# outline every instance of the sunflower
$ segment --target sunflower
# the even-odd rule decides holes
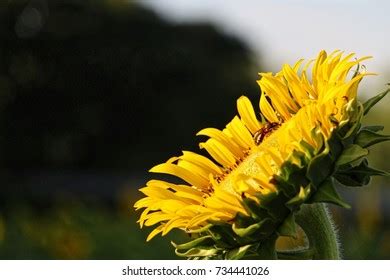
[[[196,235],[197,239],[184,246],[175,245],[177,250],[190,249],[183,256],[210,256],[229,253],[230,249],[244,246],[279,235],[289,235],[294,222],[293,215],[303,203],[332,202],[347,207],[336,192],[333,185],[335,180],[347,185],[354,185],[349,181],[354,180],[362,185],[368,183],[365,176],[351,176],[367,165],[366,154],[367,138],[360,135],[376,131],[362,130],[360,120],[367,109],[357,101],[357,88],[363,77],[371,74],[359,70],[360,63],[370,57],[354,59],[355,53],[345,55],[338,50],[328,55],[322,50],[317,57],[303,65],[304,60],[300,60],[292,66],[285,64],[279,73],[260,73],[259,85],[261,90],[259,108],[255,108],[247,97],[241,96],[237,101],[237,114],[222,130],[207,127],[196,134],[209,138],[198,145],[211,156],[207,157],[190,151],[183,151],[182,155],[170,158],[167,162],[154,166],[149,172],[168,174],[179,178],[182,183],[173,183],[162,180],[150,180],[140,191],[146,196],[135,203],[135,209],[144,209],[138,222],[142,226],[156,226],[147,238],[147,242],[160,233],[164,235],[176,228]],[[373,171],[367,175],[384,175]],[[370,108],[378,98],[370,103]]]

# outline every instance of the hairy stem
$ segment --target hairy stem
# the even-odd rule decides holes
[[[303,230],[308,238],[310,251],[313,253],[313,259],[327,259],[331,260],[340,259],[339,246],[336,232],[331,218],[325,205],[320,203],[314,203],[316,204],[303,205],[300,210],[296,215],[296,222]]]

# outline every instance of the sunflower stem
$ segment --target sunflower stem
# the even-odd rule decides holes
[[[328,210],[324,204],[320,203],[316,203],[310,205],[304,204],[296,215],[296,222],[303,230],[305,232],[309,242],[309,249],[313,254],[312,259],[324,259],[331,260],[340,259],[339,245],[336,231]]]
[[[302,249],[289,251],[277,252],[277,255],[278,259],[289,260],[308,260],[313,259],[314,254],[314,250],[310,248],[306,248],[308,249]]]

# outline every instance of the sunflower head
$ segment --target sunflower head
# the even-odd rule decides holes
[[[363,77],[370,74],[359,70],[359,63],[367,58],[353,59],[354,54],[345,55],[337,50],[329,55],[322,50],[317,57],[303,65],[303,60],[299,60],[294,66],[284,65],[279,73],[260,73],[261,94],[258,109],[254,109],[249,99],[243,95],[237,101],[238,114],[223,129],[209,128],[201,130],[197,135],[209,137],[199,145],[211,156],[209,157],[188,151],[152,168],[151,172],[168,174],[178,177],[182,182],[176,183],[160,180],[150,180],[140,191],[146,196],[135,203],[135,209],[144,209],[139,220],[140,226],[157,226],[148,236],[147,241],[159,234],[165,235],[173,229],[178,228],[190,234],[194,239],[188,243],[175,246],[177,255],[193,258],[247,258],[256,253],[276,255],[273,245],[277,237],[283,235],[294,236],[296,230],[294,216],[303,203],[328,202],[347,207],[334,188],[334,182],[349,186],[367,185],[371,175],[386,175],[386,173],[369,167],[367,159],[368,147],[390,138],[377,133],[380,126],[361,127],[361,120],[371,107],[385,95],[387,91],[362,104],[357,99],[358,86]]]

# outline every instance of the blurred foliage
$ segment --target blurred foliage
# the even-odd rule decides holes
[[[178,147],[195,148],[194,134],[206,125],[222,126],[234,115],[236,95],[244,93],[254,96],[258,94],[258,88],[255,81],[259,70],[247,48],[235,38],[222,34],[209,24],[175,25],[162,20],[153,13],[136,5],[131,1],[77,1],[73,0],[21,1],[2,3],[0,22],[0,105],[0,162],[3,167],[14,169],[25,168],[92,168],[145,170],[152,162],[164,160],[173,153],[179,153]]]
[[[135,191],[147,179],[146,170],[185,149],[198,150],[195,133],[207,126],[222,128],[234,116],[236,97],[245,93],[254,101],[258,99],[257,73],[262,71],[259,61],[242,42],[206,23],[176,24],[165,21],[152,12],[137,5],[132,0],[14,0],[0,2],[0,173],[2,186],[0,190],[0,259],[167,259],[176,258],[167,238],[157,237],[147,244],[145,240],[150,229],[141,231],[136,223],[138,214],[133,213],[132,205],[139,196]],[[332,207],[343,245],[345,258],[390,258],[390,219],[388,179],[373,180],[371,187],[352,191],[344,194],[353,206],[351,211]],[[385,98],[379,109],[370,113],[368,123],[386,125],[389,134],[390,122],[388,118],[389,98]],[[372,151],[371,159],[378,168],[390,170],[388,143]],[[173,233],[175,240],[187,238]]]
[[[150,166],[180,151],[178,147],[196,149],[195,133],[207,125],[222,127],[235,113],[235,101],[238,94],[258,95],[256,80],[258,67],[252,54],[242,42],[217,30],[208,23],[178,25],[164,21],[152,12],[136,5],[133,1],[105,0],[82,1],[72,0],[16,0],[0,2],[0,165],[2,184],[0,191],[0,258],[32,259],[47,258],[101,258],[105,259],[148,258],[175,258],[169,242],[154,241],[145,247],[146,232],[139,229],[127,193],[117,193],[129,176],[133,177],[132,181],[143,181],[147,170]],[[118,207],[125,210],[126,215],[115,212]],[[117,194],[121,196],[119,202],[114,198]],[[132,184],[133,190],[141,184]]]
[[[169,240],[184,242],[187,237],[181,232],[173,232],[164,237],[158,236],[146,244],[146,237],[151,229],[139,229],[134,213],[128,209],[124,210],[119,208],[114,211],[99,204],[86,204],[73,200],[73,203],[57,201],[56,206],[40,211],[36,209],[27,207],[25,203],[15,203],[13,207],[2,220],[3,238],[0,242],[0,259],[177,259]],[[390,259],[389,232],[379,228],[374,231],[368,229],[361,230],[350,216],[354,216],[352,211],[346,214],[346,209],[332,208],[338,226],[343,255],[344,259]],[[281,241],[279,245],[287,249],[286,241]],[[132,198],[127,200],[132,204],[135,198],[133,193]]]
[[[26,207],[26,204],[16,204],[14,209],[8,213],[3,224],[4,230],[4,238],[0,244],[0,259],[173,259],[177,258],[173,251],[169,242],[161,237],[149,242],[146,246],[145,241],[147,235],[146,231],[139,229],[135,222],[135,215],[129,216],[129,210],[126,215],[118,211],[113,211],[99,205],[86,205],[82,203],[70,203],[59,205],[44,212],[39,212],[35,209]],[[186,237],[171,234],[167,237],[182,240]]]

